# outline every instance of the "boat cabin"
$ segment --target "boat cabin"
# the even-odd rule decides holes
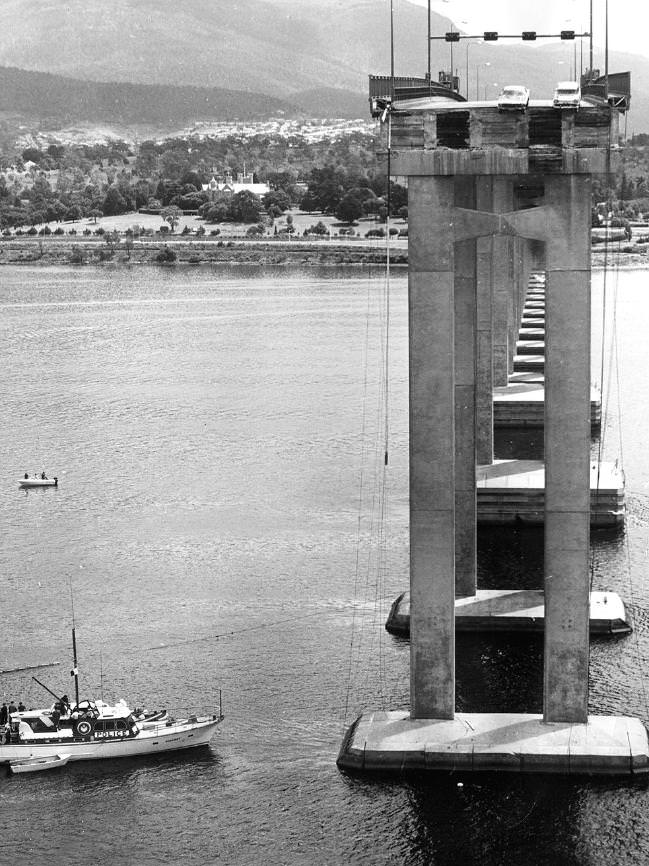
[[[38,709],[12,713],[9,726],[9,743],[46,743],[93,739],[122,739],[136,736],[141,729],[124,700],[113,706],[98,702],[82,702],[80,707],[61,715],[56,705],[48,710]]]

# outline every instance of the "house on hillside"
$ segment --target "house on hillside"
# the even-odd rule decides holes
[[[255,183],[252,174],[238,173],[235,181],[230,171],[226,171],[222,177],[217,178],[215,173],[207,184],[202,184],[202,191],[207,192],[209,199],[213,201],[220,197],[226,196],[230,196],[243,191],[248,191],[261,197],[271,190],[267,184],[261,183]]]

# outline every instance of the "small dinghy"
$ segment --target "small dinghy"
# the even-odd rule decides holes
[[[70,755],[54,754],[56,755],[33,757],[10,761],[9,766],[10,771],[14,774],[37,772],[42,770],[53,769],[64,766],[69,762]]]
[[[134,710],[134,719],[142,728],[152,727],[156,727],[162,722],[168,721],[169,717],[168,713],[166,709],[151,711],[142,710],[142,711]]]
[[[39,476],[30,477],[26,475],[24,478],[19,481],[19,486],[23,488],[40,487],[58,487],[58,477],[50,478]]]

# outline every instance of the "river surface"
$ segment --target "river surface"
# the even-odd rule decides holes
[[[390,603],[407,585],[407,370],[405,273],[393,274],[388,312],[384,277],[379,270],[311,270],[3,267],[0,273],[0,403],[2,414],[0,577],[3,605],[1,670],[54,663],[0,676],[1,695],[38,707],[50,701],[32,673],[55,691],[72,693],[70,636],[74,604],[82,695],[154,707],[216,706],[221,688],[226,719],[208,748],[173,756],[80,764],[32,777],[0,777],[0,861],[60,864],[495,864],[628,864],[649,862],[649,790],[648,785],[501,777],[369,780],[342,775],[334,765],[345,727],[365,708],[408,706],[408,642],[388,636],[383,627]],[[591,642],[591,712],[649,716],[645,660],[649,651],[647,394],[649,293],[646,270],[607,277],[606,320],[617,323],[617,349],[607,337],[604,365],[595,339],[593,375],[607,384],[604,457],[624,460],[628,490],[627,532],[593,535],[593,588],[616,590],[626,601],[636,629],[628,638]],[[502,636],[457,638],[457,701],[462,709],[541,711],[541,641]],[[479,533],[481,586],[541,586],[542,534],[529,530]],[[18,479],[41,469],[59,478],[59,489],[20,491]],[[596,323],[600,318],[603,275],[594,273]],[[501,453],[534,446],[500,435]]]

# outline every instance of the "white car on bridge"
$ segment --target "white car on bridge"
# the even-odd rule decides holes
[[[525,111],[528,106],[530,95],[528,88],[521,85],[506,85],[503,89],[498,99],[497,105],[499,110],[504,111],[508,110],[515,111]]]

